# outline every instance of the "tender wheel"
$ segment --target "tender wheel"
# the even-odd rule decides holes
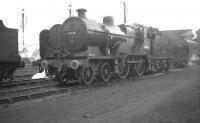
[[[14,77],[14,72],[15,70],[14,69],[10,69],[9,72],[8,76],[9,74],[9,81],[12,81]]]
[[[130,64],[129,64],[122,60],[120,60],[118,66],[119,70],[118,77],[122,79],[124,79],[129,75],[130,69]]]
[[[14,77],[14,73],[11,73],[10,77],[9,75],[9,81],[12,81]]]
[[[143,62],[139,63],[134,65],[134,70],[137,76],[142,76],[145,72],[145,63]]]
[[[163,68],[163,72],[167,72],[168,71],[167,62],[168,61],[163,61],[162,63],[164,67]]]
[[[100,66],[99,70],[100,69],[99,73],[102,80],[105,82],[109,81],[111,77],[111,69],[109,64],[108,63],[104,63]]]
[[[155,72],[159,72],[160,66],[156,61],[154,67],[155,68]]]
[[[83,67],[82,73],[81,77],[84,84],[85,83],[87,85],[89,85],[93,82],[94,78],[94,68],[93,70],[92,66],[88,66],[86,67],[87,66]]]

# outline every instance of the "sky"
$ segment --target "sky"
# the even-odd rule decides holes
[[[72,8],[72,12],[74,16],[77,16],[76,10],[79,8],[83,8],[87,9],[86,17],[101,23],[104,16],[114,16],[115,25],[123,24],[123,6],[122,2],[126,1],[127,7],[127,24],[138,23],[143,24],[147,26],[151,26],[164,30],[183,29],[200,28],[200,16],[199,18],[200,6],[198,0],[5,0],[1,0],[0,9],[0,18],[5,23],[6,27],[19,29],[19,33],[20,32],[21,16],[21,11],[24,7],[26,16],[25,35],[25,44],[39,44],[39,33],[44,29],[50,29],[53,25],[58,24],[62,24],[69,16],[68,7],[71,2]],[[21,38],[21,32],[19,35],[19,43],[22,43]]]

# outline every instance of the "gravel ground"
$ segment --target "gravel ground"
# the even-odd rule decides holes
[[[49,98],[36,100],[32,101],[28,101],[21,103],[8,106],[0,109],[0,123],[70,123],[200,123],[200,68],[192,68],[188,69],[184,69],[180,71],[173,72],[169,72],[162,75],[157,76],[145,77],[139,80],[133,80],[121,82],[115,82],[118,83],[111,86],[105,87],[100,87],[88,89]]]

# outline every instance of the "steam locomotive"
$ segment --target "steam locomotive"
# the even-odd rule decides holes
[[[200,59],[200,47],[199,38],[200,34],[198,30],[194,31],[191,29],[184,29],[180,30],[169,30],[161,31],[162,35],[163,36],[157,36],[156,39],[155,43],[159,43],[163,42],[166,46],[171,46],[167,48],[160,47],[157,52],[165,52],[165,54],[169,54],[174,57],[174,67],[179,68],[191,66],[200,64],[198,63]],[[197,63],[192,63],[192,62],[196,62]]]
[[[166,42],[160,41],[161,37],[163,37],[159,30],[157,28],[147,27],[143,25],[139,24],[135,24],[129,25],[122,24],[118,26],[114,26],[114,20],[111,16],[107,16],[103,18],[103,23],[99,23],[95,21],[86,18],[86,9],[77,9],[78,17],[71,17],[65,20],[63,24],[57,24],[53,26],[50,30],[42,30],[40,34],[40,54],[41,58],[40,69],[44,69],[49,76],[54,76],[57,81],[61,83],[67,83],[78,80],[76,81],[82,82],[88,85],[92,83],[94,79],[100,79],[107,83],[113,75],[117,75],[119,78],[124,79],[129,75],[139,76],[139,77],[143,75],[147,72],[153,72],[166,71],[173,67],[174,61],[174,57],[173,50],[174,46],[167,39]]]
[[[2,81],[4,79],[8,79],[12,80],[15,70],[19,67],[23,67],[24,65],[24,64],[21,60],[21,58],[19,54],[18,53],[18,30],[16,29],[6,28],[3,23],[1,19],[0,21],[0,81]]]

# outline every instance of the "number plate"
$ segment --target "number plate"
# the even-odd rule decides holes
[[[75,35],[77,33],[75,32],[69,32],[66,34],[71,35]]]

